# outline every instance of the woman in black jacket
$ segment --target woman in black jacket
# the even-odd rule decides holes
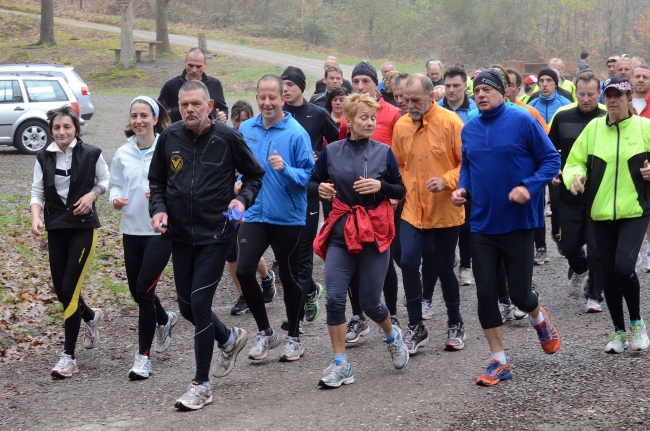
[[[52,280],[56,294],[64,309],[65,333],[64,350],[58,363],[51,371],[52,377],[63,378],[70,377],[78,371],[75,356],[75,348],[82,318],[85,325],[83,344],[88,350],[98,344],[98,326],[102,319],[102,310],[92,309],[85,304],[80,293],[82,284],[94,250],[97,238],[97,229],[100,225],[94,202],[106,191],[109,180],[109,171],[99,148],[83,143],[79,137],[80,127],[79,119],[69,105],[48,112],[49,130],[55,141],[38,153],[34,169],[34,178],[31,191],[32,234],[42,236],[43,226],[48,232],[48,249]],[[45,226],[39,216],[44,212]]]

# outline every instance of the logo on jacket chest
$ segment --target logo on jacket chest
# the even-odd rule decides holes
[[[176,154],[171,157],[170,162],[170,169],[174,172],[179,172],[183,166],[183,160],[181,156]]]

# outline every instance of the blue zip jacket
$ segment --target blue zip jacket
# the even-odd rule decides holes
[[[310,137],[303,127],[289,113],[284,112],[285,117],[267,130],[264,126],[261,115],[245,121],[241,125],[239,130],[256,159],[264,168],[266,172],[263,178],[262,185],[254,204],[245,211],[245,222],[257,222],[289,226],[304,226],[307,212],[307,186],[314,164],[313,154]],[[267,160],[273,155],[275,150],[284,161],[285,165],[283,171],[275,171]]]
[[[493,109],[486,111],[467,122],[461,131],[462,145],[462,161],[458,188],[465,188],[472,198],[470,221],[471,231],[486,234],[502,234],[521,229],[530,229],[544,226],[544,209],[543,205],[544,187],[557,175],[560,168],[560,156],[536,119],[528,113],[515,109],[508,109],[504,103]],[[508,197],[511,190],[520,185],[525,186],[532,197],[526,204],[511,202]]]
[[[437,102],[439,106],[456,113],[461,119],[465,124],[468,120],[468,115],[470,111],[476,109],[476,104],[474,100],[469,98],[465,95],[465,99],[462,105],[456,110],[454,110],[448,105],[446,97]]]
[[[554,115],[560,108],[571,104],[572,102],[563,96],[559,95],[556,89],[554,94],[548,97],[544,97],[540,93],[539,97],[529,101],[528,105],[534,107],[542,116],[545,120],[547,124],[549,124]]]

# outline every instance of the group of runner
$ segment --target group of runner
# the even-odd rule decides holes
[[[136,381],[150,377],[152,348],[161,353],[169,347],[177,315],[163,308],[154,289],[171,255],[180,314],[194,325],[195,375],[186,392],[176,401],[176,408],[195,411],[212,402],[209,375],[225,377],[249,340],[246,329],[225,326],[210,307],[226,263],[239,294],[231,314],[251,312],[258,328],[247,356],[253,361],[265,360],[271,350],[282,345],[279,361],[297,362],[305,352],[302,321],[315,321],[321,314],[320,298],[326,293],[326,317],[333,355],[317,385],[335,389],[356,379],[345,348],[370,332],[370,319],[381,328],[394,369],[402,369],[430,340],[424,321],[432,318],[431,298],[438,278],[447,311],[445,351],[463,350],[466,338],[458,286],[476,284],[479,320],[491,350],[491,361],[475,383],[489,387],[512,377],[510,361],[505,354],[501,326],[507,321],[529,317],[545,353],[554,354],[562,340],[532,285],[533,265],[547,263],[545,237],[546,186],[552,203],[552,234],[567,261],[573,293],[585,293],[587,312],[600,312],[603,293],[615,327],[605,351],[644,350],[650,345],[639,307],[640,289],[636,269],[650,214],[648,197],[650,133],[650,68],[641,58],[611,57],[610,76],[602,83],[586,65],[572,80],[565,79],[563,61],[554,57],[543,70],[524,79],[518,71],[490,65],[468,76],[461,64],[446,69],[435,58],[426,63],[426,74],[400,74],[389,61],[381,66],[381,77],[367,61],[356,65],[348,82],[334,57],[329,57],[310,103],[304,97],[306,78],[301,69],[289,66],[281,76],[265,75],[257,82],[257,117],[249,103],[239,100],[230,111],[233,128],[227,125],[228,111],[220,81],[205,74],[206,54],[196,47],[187,53],[183,74],[166,82],[157,100],[141,95],[130,102],[125,144],[117,150],[109,169],[99,149],[80,140],[78,118],[68,106],[48,112],[53,142],[37,155],[31,194],[32,233],[39,235],[47,228],[52,283],[64,310],[65,345],[51,376],[65,379],[78,371],[74,349],[83,320],[83,348],[96,347],[102,310],[85,305],[80,289],[95,247],[99,220],[94,202],[107,191],[112,208],[120,211],[126,273],[131,293],[139,308],[139,346],[128,376]],[[287,319],[279,329],[288,332],[283,339],[269,321],[265,305],[276,297],[276,277],[281,280]],[[395,264],[401,268],[408,322],[403,328],[397,317],[398,279]],[[313,252],[325,260],[324,286],[313,279]],[[262,256],[270,245],[276,259],[271,270]],[[623,298],[630,316],[630,335],[624,326]],[[346,297],[351,298],[352,318],[346,319]],[[319,231],[320,208],[325,219]],[[650,247],[645,267],[650,270]]]

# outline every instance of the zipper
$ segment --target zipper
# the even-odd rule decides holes
[[[270,140],[267,148],[266,159],[267,160],[268,160],[270,151],[271,143],[272,145],[272,140]]]
[[[285,186],[285,188],[286,192],[289,197],[292,204],[294,208],[294,210],[297,210],[297,208],[290,192],[288,186]]]
[[[196,155],[196,137],[194,140],[193,158],[192,163],[192,174],[191,187],[190,214],[191,230],[193,245],[196,245],[195,240],[194,234],[193,213],[193,193],[194,189],[193,189],[195,173]]]
[[[616,204],[617,192],[618,180],[620,148],[620,130],[618,122],[616,123],[617,131],[617,136],[616,159],[616,164],[615,173],[614,186],[613,209],[613,220],[616,220]]]

